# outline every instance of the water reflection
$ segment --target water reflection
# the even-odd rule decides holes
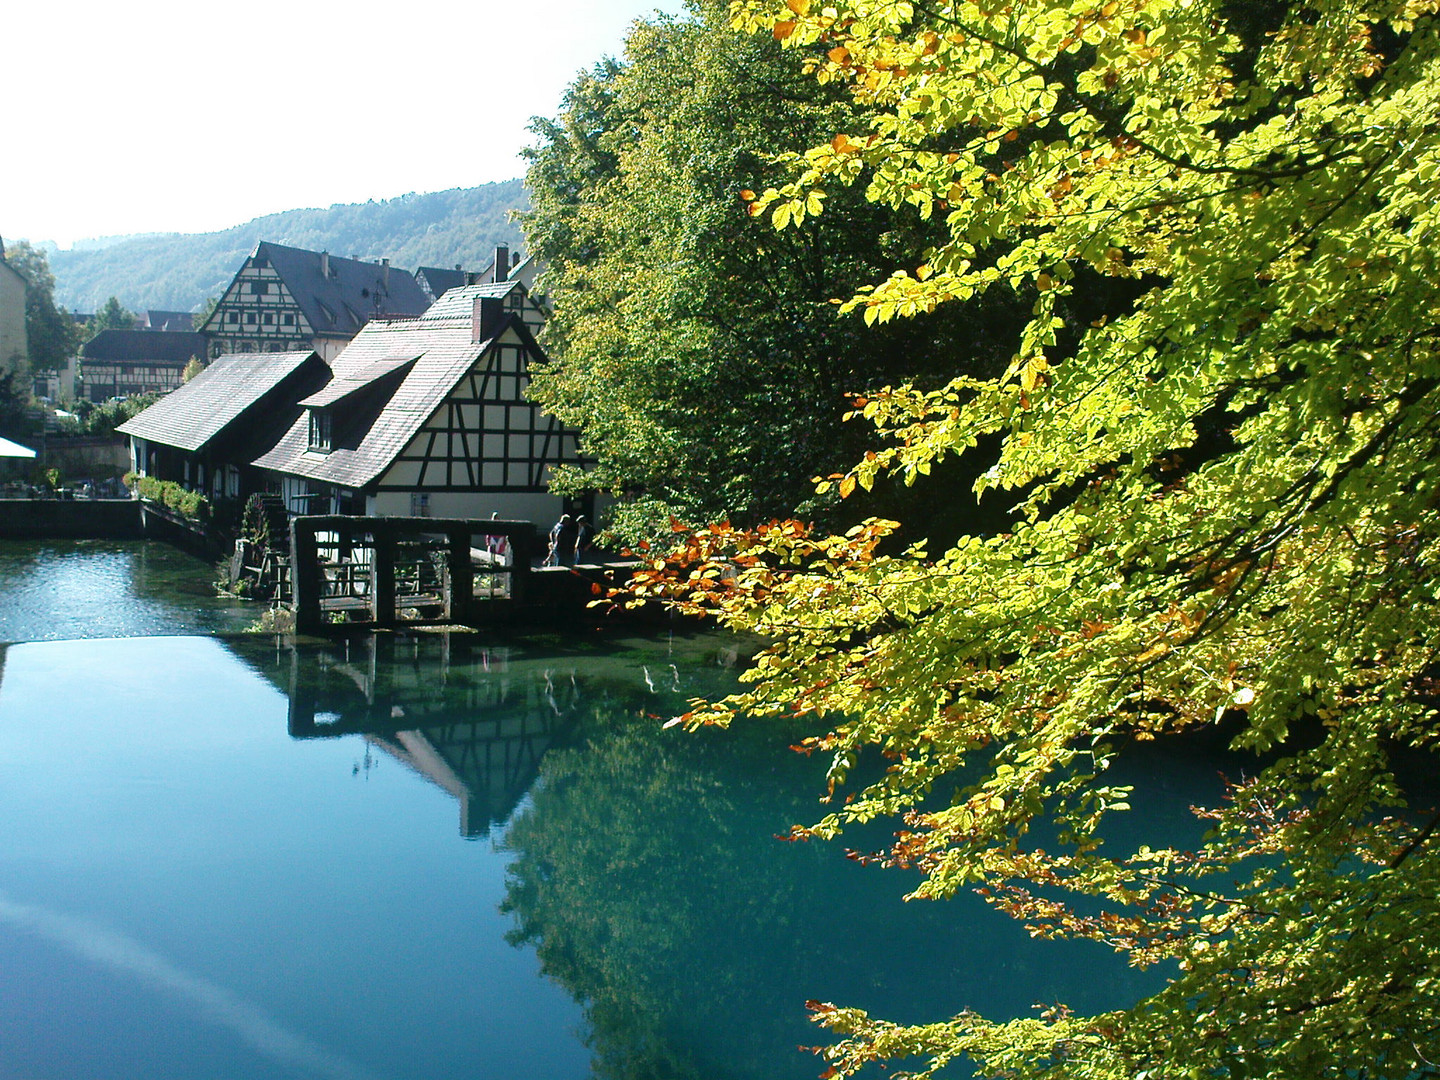
[[[507,820],[534,783],[546,752],[573,744],[584,724],[666,714],[682,706],[683,693],[701,693],[729,680],[738,656],[734,644],[704,635],[663,642],[616,639],[579,648],[544,642],[502,643],[476,635],[445,633],[412,637],[374,635],[323,646],[254,646],[235,641],[232,646],[288,696],[288,733],[302,740],[356,736],[454,796],[459,805],[461,835],[479,839]]]
[[[0,641],[10,642],[237,631],[259,617],[257,606],[217,597],[214,588],[215,569],[204,561],[155,541],[0,541]]]
[[[543,971],[584,1007],[595,1076],[613,1080],[800,1078],[817,1074],[815,1059],[796,1048],[818,1038],[806,1021],[806,999],[836,1000],[904,1021],[940,1019],[968,1006],[994,1017],[1024,1015],[1035,1005],[1062,1001],[1092,1011],[1131,1001],[1156,984],[1092,943],[1040,943],[969,895],[945,904],[903,902],[915,879],[851,862],[837,845],[786,843],[776,836],[816,816],[824,763],[787,752],[800,731],[761,726],[695,735],[663,730],[656,719],[680,709],[687,695],[714,691],[731,679],[715,639],[695,638],[682,643],[615,643],[587,652],[488,643],[482,638],[443,635],[421,639],[375,637],[319,649],[287,649],[253,660],[288,694],[290,736],[305,740],[358,736],[456,798],[464,836],[494,835],[508,863],[503,910],[513,921],[506,940],[536,952]],[[880,845],[882,828],[846,842]]]
[[[782,843],[775,835],[818,816],[823,762],[786,752],[800,732],[765,724],[692,736],[659,726],[691,696],[719,692],[734,682],[734,642],[703,635],[646,640],[501,640],[480,635],[380,636],[302,647],[264,639],[165,638],[28,644],[0,650],[0,821],[0,1024],[15,1074],[234,1080],[316,1075],[317,1053],[377,1077],[530,1076],[640,1080],[802,1080],[818,1073],[803,1002],[812,997],[857,1005],[902,1021],[938,1020],[965,1006],[1002,1018],[1060,999],[1089,1011],[1134,1000],[1152,983],[1095,945],[1035,942],[969,895],[941,905],[902,902],[915,879],[848,861],[837,845]],[[1159,762],[1168,779],[1136,808],[1151,823],[1193,801],[1186,774]],[[864,848],[884,843],[884,827],[846,840]]]

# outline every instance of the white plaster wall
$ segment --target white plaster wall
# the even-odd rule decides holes
[[[438,518],[489,518],[493,512],[501,519],[534,522],[544,533],[562,512],[562,501],[559,497],[542,493],[460,493],[430,492],[429,497],[428,516]],[[367,513],[379,516],[411,516],[411,495],[403,492],[382,492],[367,499]]]

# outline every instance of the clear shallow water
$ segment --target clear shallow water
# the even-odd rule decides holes
[[[74,541],[25,542],[0,540],[0,642],[238,631],[259,617],[262,606],[217,598],[213,584],[217,572],[203,561],[158,542]]]
[[[267,639],[176,637],[40,642],[0,649],[0,1067],[0,1078],[576,1078],[799,1080],[820,1071],[796,1046],[820,1041],[802,1006],[811,997],[860,1006],[901,1021],[939,1019],[967,1006],[998,1018],[1061,999],[1087,1011],[1129,1002],[1155,984],[1093,945],[1039,943],[968,895],[946,904],[903,904],[913,878],[848,861],[839,846],[780,843],[775,834],[818,816],[823,764],[785,752],[796,733],[759,729],[692,736],[658,727],[691,694],[716,692],[734,680],[734,648],[722,638],[505,643],[473,635],[431,635],[295,648]],[[1136,805],[1148,824],[1183,821],[1195,778],[1170,774]],[[884,830],[847,842],[879,847]]]

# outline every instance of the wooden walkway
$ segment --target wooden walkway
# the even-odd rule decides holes
[[[390,627],[402,624],[449,623],[468,625],[495,619],[498,607],[519,607],[526,602],[532,564],[539,551],[539,536],[533,523],[484,519],[399,518],[319,515],[297,517],[290,522],[291,598],[298,633],[322,633],[342,622],[347,626]],[[503,556],[491,553],[503,547]]]

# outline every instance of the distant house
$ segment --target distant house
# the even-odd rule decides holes
[[[117,396],[168,392],[183,384],[183,371],[192,358],[205,359],[208,346],[203,335],[193,331],[130,330],[106,329],[81,346],[81,367],[78,395],[95,403]]]
[[[496,247],[494,259],[482,270],[477,272],[466,271],[458,266],[451,270],[423,267],[416,271],[416,281],[432,300],[437,300],[451,289],[477,284],[507,284],[519,287],[506,293],[506,303],[519,313],[532,333],[538,335],[548,314],[543,303],[534,296],[533,287],[538,267],[531,258],[521,259],[518,254],[512,254],[507,246]]]
[[[148,310],[139,321],[138,329],[157,331],[190,333],[195,332],[195,313],[157,310]]]
[[[370,319],[420,315],[431,302],[408,271],[390,267],[387,260],[371,263],[261,241],[246,260],[200,330],[209,338],[211,356],[313,350],[326,360],[336,356]]]
[[[371,320],[328,365],[313,351],[220,357],[198,376],[119,428],[131,438],[135,471],[183,483],[211,494],[242,498],[260,489],[281,493],[289,512],[444,517],[489,517],[549,523],[567,506],[547,489],[554,466],[583,464],[578,435],[525,397],[532,368],[548,361],[512,298],[525,295],[517,281],[452,288],[420,318]]]
[[[297,403],[330,380],[329,369],[313,350],[217,358],[204,370],[117,429],[130,438],[132,469],[139,474],[179,482],[210,497],[242,500],[254,492],[266,490],[269,480],[249,463],[273,445],[303,411]]]
[[[561,512],[563,500],[547,491],[552,468],[561,464],[582,465],[578,435],[526,398],[531,366],[548,362],[512,298],[524,295],[516,282],[453,288],[419,319],[370,323],[332,363],[333,380],[299,403],[306,411],[272,449],[253,462],[276,475],[291,512],[341,512],[405,516],[478,517],[497,513],[503,518],[548,522]]]
[[[26,306],[27,281],[21,273],[5,261],[3,243],[0,241],[0,371],[14,371],[23,369],[28,358],[28,342],[25,316]]]
[[[425,267],[418,268],[414,275],[417,283],[432,303],[451,289],[475,283],[478,274],[466,271],[459,265],[452,269]]]

